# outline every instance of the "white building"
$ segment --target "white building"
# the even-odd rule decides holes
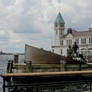
[[[79,48],[79,52],[84,54],[85,55],[92,55],[92,27],[91,27],[86,31],[81,31],[79,32],[70,28],[68,29],[66,35],[65,32],[65,23],[60,13],[59,13],[57,17],[56,18],[54,25],[54,32],[55,34],[54,39],[54,43],[52,47],[52,51],[55,53],[62,55],[66,55],[65,56],[67,55],[67,50],[68,46],[73,44],[75,42],[78,44]]]

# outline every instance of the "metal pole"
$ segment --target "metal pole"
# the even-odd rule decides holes
[[[27,67],[28,71],[28,72],[32,72],[32,61],[27,61],[29,62],[26,62]]]
[[[91,89],[91,81],[90,84],[90,92],[92,92]]]
[[[3,77],[3,92],[5,92],[5,79]]]
[[[79,71],[83,70],[82,69],[82,66],[80,62],[79,67]]]
[[[79,71],[83,70],[82,69],[82,64],[80,63],[82,63],[80,59],[79,66]]]
[[[39,92],[39,87],[40,86],[36,85],[36,92]]]

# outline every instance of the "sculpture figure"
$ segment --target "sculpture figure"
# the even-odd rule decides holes
[[[77,51],[79,48],[77,44],[76,43],[75,41],[72,47],[73,53],[73,54],[77,56],[78,56],[78,52]]]
[[[70,44],[67,50],[67,57],[68,57],[76,61],[82,62],[86,62],[86,61],[81,53],[80,55],[77,50],[79,49],[78,44],[77,46],[76,42],[74,42],[73,46],[70,46]]]
[[[73,50],[72,49],[70,44],[67,50],[67,55],[68,57],[72,57]]]

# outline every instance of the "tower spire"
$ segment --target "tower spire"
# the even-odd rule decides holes
[[[59,12],[54,23],[56,24],[61,23],[65,24],[64,20],[60,12]]]

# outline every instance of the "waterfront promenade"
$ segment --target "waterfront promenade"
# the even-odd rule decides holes
[[[10,91],[13,90],[15,91],[13,92],[19,92],[21,90],[23,90],[23,92],[31,92],[29,91],[34,92],[91,92],[92,90],[92,71],[90,70],[86,71],[72,71],[56,72],[49,72],[33,73],[6,73],[1,75],[3,78],[3,92],[7,92],[5,90],[7,87],[9,90],[8,92],[12,92],[14,91]],[[19,88],[20,90],[18,91]],[[65,90],[67,91],[64,91]]]

